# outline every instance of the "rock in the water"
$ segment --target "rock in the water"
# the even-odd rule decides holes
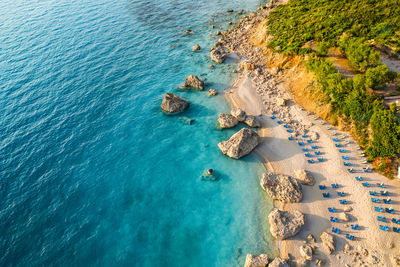
[[[214,96],[218,95],[218,92],[214,89],[209,89],[208,92],[209,97],[210,96]]]
[[[193,124],[195,120],[188,117],[180,117],[179,120],[183,123],[188,125],[192,125]]]
[[[246,114],[242,109],[238,108],[233,108],[231,111],[231,115],[233,115],[237,120],[241,122],[245,121],[246,117]]]
[[[188,75],[190,76],[186,77],[184,84],[184,87],[196,88],[202,90],[204,89],[204,82],[201,80],[195,75]]]
[[[161,107],[162,110],[169,113],[173,113],[180,112],[187,108],[189,106],[189,102],[186,100],[173,93],[166,93],[162,102]]]
[[[210,54],[210,58],[215,62],[219,64],[223,63],[225,60],[227,55],[225,51],[221,48],[217,48],[217,49],[212,50]]]
[[[334,239],[333,236],[325,232],[323,232],[320,237],[322,242],[324,246],[327,250],[328,254],[331,254],[335,249]]]
[[[280,210],[275,208],[269,215],[268,217],[270,225],[270,231],[273,237],[280,240],[286,239],[295,236],[299,232],[301,228],[304,224],[304,216],[301,212],[296,210],[291,212],[287,211]]]
[[[275,258],[268,266],[269,267],[289,267],[288,263],[279,257]]]
[[[222,35],[222,32],[221,31],[217,31],[216,34],[217,35]]]
[[[218,123],[221,128],[231,128],[237,125],[238,124],[238,120],[233,116],[230,114],[224,114],[222,113],[218,115]]]
[[[229,140],[220,142],[218,146],[223,153],[232,158],[238,159],[248,154],[259,144],[260,140],[259,135],[255,132],[247,128],[243,128],[232,136]]]
[[[304,245],[300,246],[300,255],[306,260],[311,261],[312,259],[313,252],[311,246],[306,244],[302,244]]]
[[[210,69],[214,69],[216,67],[212,64],[210,64],[209,67]]]
[[[264,267],[268,265],[269,261],[268,256],[265,254],[255,255],[251,254],[247,254],[246,259],[244,266],[245,267]]]
[[[301,184],[306,185],[314,185],[315,181],[312,175],[307,171],[303,169],[299,169],[294,171],[294,176]]]
[[[183,32],[186,34],[193,34],[194,32],[190,29],[188,29]]]
[[[349,221],[349,217],[348,216],[345,212],[340,212],[342,213],[339,213],[337,217],[341,220],[345,222],[348,222]]]
[[[282,98],[279,97],[275,100],[277,101],[277,105],[280,106],[285,106],[286,104],[286,100]]]
[[[269,194],[272,199],[281,201],[287,203],[291,203],[300,202],[302,198],[302,187],[299,181],[289,176],[281,174],[265,173],[260,182],[261,187]]]
[[[194,45],[192,49],[194,50],[192,51],[200,51],[201,49],[200,45],[199,44],[195,44],[197,45]]]
[[[226,11],[230,13],[234,12],[233,9],[229,9]]]
[[[314,243],[315,241],[315,239],[313,235],[312,234],[308,234],[307,237],[306,237],[309,242]]]
[[[258,118],[252,115],[247,115],[244,121],[248,126],[252,127],[257,128],[261,127],[261,124]]]

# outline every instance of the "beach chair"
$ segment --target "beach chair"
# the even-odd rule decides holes
[[[363,167],[363,171],[367,173],[372,171],[370,169],[369,167],[368,167]]]
[[[280,125],[284,122],[280,120],[279,120],[276,122]]]
[[[348,155],[344,155],[343,157],[342,155],[342,159],[347,160],[349,159],[349,156]]]
[[[350,168],[346,170],[350,173],[353,173],[354,172],[353,168]]]
[[[383,199],[383,202],[386,204],[392,204],[392,200],[390,198],[388,199]]]
[[[338,147],[342,147],[341,143],[336,143],[335,146]]]
[[[293,139],[294,141],[294,137],[291,135],[292,136],[288,137],[288,140],[292,141]]]
[[[306,147],[304,147],[303,146],[302,151],[306,152],[310,150]]]
[[[345,195],[345,193],[343,192],[337,192],[338,196],[340,197],[344,197]]]
[[[317,160],[320,162],[324,162],[326,160],[323,158],[318,158]]]
[[[386,217],[378,216],[377,215],[377,220],[381,222],[385,222],[386,223],[387,222],[387,218]]]
[[[290,125],[286,124],[285,123],[284,128],[289,128],[289,126]]]
[[[385,212],[387,213],[394,214],[394,209],[392,208],[385,208]]]
[[[328,211],[332,213],[335,213],[336,211],[337,210],[333,207],[334,208],[328,207]]]
[[[301,146],[305,145],[304,144],[304,143],[305,142],[301,141],[297,143]]]
[[[393,227],[393,231],[397,233],[400,233],[400,228]]]
[[[348,204],[347,200],[339,200],[340,204],[344,205]]]
[[[351,165],[350,162],[344,162],[344,164],[343,162],[344,166],[350,166]]]
[[[370,184],[367,182],[365,182],[361,184],[365,187],[370,187]]]
[[[325,190],[328,188],[324,185],[319,185],[319,189],[321,190]]]
[[[380,202],[379,198],[371,198],[371,201],[374,203],[380,203]]]
[[[308,157],[312,157],[311,153],[306,153],[305,156]]]
[[[350,240],[354,240],[355,237],[353,235],[347,234],[346,233],[346,238]]]
[[[392,222],[398,224],[400,224],[400,219],[397,219],[397,220],[394,218],[392,218]]]
[[[353,225],[352,223],[351,225],[351,229],[354,230],[359,230],[360,228],[358,224]]]
[[[331,128],[331,126],[329,125],[327,125],[327,129],[330,130]]]
[[[367,164],[367,160],[365,159],[364,158],[361,162],[361,163],[366,164]]]
[[[320,120],[320,122],[323,126],[325,122],[322,120]]]
[[[308,135],[304,134],[303,133],[302,138],[307,138],[307,136]]]
[[[335,184],[331,184],[332,188],[338,188],[339,186],[337,183]]]
[[[312,139],[308,139],[307,142],[307,143],[311,144],[313,142]]]
[[[308,162],[308,163],[312,164],[316,162],[312,159],[307,160]]]
[[[355,177],[357,181],[363,181],[363,177],[359,176]]]
[[[387,226],[379,225],[380,230],[387,231],[389,231],[389,227]]]
[[[343,149],[339,149],[339,152],[342,153],[346,153],[345,150],[346,149],[341,148]]]
[[[317,149],[318,148],[317,145],[312,145],[311,148],[313,149]]]
[[[338,234],[340,234],[340,229],[333,227],[332,228],[332,232]]]
[[[348,140],[347,138],[345,141],[346,144],[349,144],[350,142],[349,138]]]
[[[273,114],[270,118],[273,120],[276,118]]]
[[[323,197],[325,198],[329,198],[330,197],[330,193],[322,193]]]
[[[317,116],[315,115],[312,116],[314,117],[312,118],[317,119]]]
[[[310,115],[310,111],[306,111],[306,115]]]
[[[381,195],[384,196],[389,196],[389,192],[386,190],[384,191],[380,191]]]
[[[360,150],[360,146],[358,144],[356,147],[357,150]]]
[[[377,186],[381,188],[385,188],[387,186],[385,184],[381,183],[377,183]]]
[[[290,129],[290,128],[286,130],[288,133],[293,133],[293,129]]]
[[[384,212],[384,209],[381,207],[374,207],[374,210],[378,212]]]
[[[318,151],[313,152],[316,154],[314,155],[321,155],[321,153],[322,152]]]
[[[339,138],[337,137],[336,137],[332,139],[334,142],[339,142]]]
[[[330,217],[330,221],[333,222],[338,222],[338,218],[336,217]]]
[[[375,191],[369,191],[369,194],[372,196],[377,196],[377,192]]]

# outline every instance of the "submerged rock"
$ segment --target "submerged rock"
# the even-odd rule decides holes
[[[285,203],[291,203],[300,202],[302,198],[302,187],[299,181],[289,176],[281,174],[265,173],[262,178],[260,182],[261,187],[269,194],[272,199],[281,201]]]
[[[185,117],[180,117],[179,120],[183,123],[188,125],[192,125],[193,124],[195,120],[188,117],[187,117],[183,116]]]
[[[288,263],[286,261],[279,257],[275,258],[268,266],[269,267],[289,267]]]
[[[173,113],[180,112],[187,108],[189,106],[189,102],[186,100],[173,93],[166,93],[162,102],[161,107],[162,110],[169,113]]]
[[[186,77],[184,84],[184,87],[196,88],[197,89],[203,90],[204,88],[204,82],[201,80],[195,75],[188,75],[190,76]]]
[[[331,254],[334,250],[335,252],[335,247],[334,240],[333,236],[325,232],[323,232],[320,237],[322,242],[328,253],[329,254]]]
[[[261,124],[258,118],[252,115],[247,115],[244,121],[244,123],[245,123],[249,126],[254,128],[258,128],[261,127]]]
[[[264,267],[268,265],[269,261],[268,256],[265,254],[255,255],[251,254],[247,254],[246,259],[244,266],[245,267]]]
[[[233,108],[231,111],[231,115],[235,117],[239,122],[243,122],[246,118],[246,114],[242,109],[238,108]]]
[[[220,142],[218,146],[223,153],[232,158],[238,159],[248,154],[259,144],[260,140],[259,135],[255,132],[247,128],[243,128],[232,136],[229,140]]]
[[[214,96],[218,95],[218,92],[214,89],[209,89],[208,92],[208,96]]]
[[[192,49],[194,51],[200,51],[201,49],[200,45],[198,44],[197,44],[193,46]]]
[[[314,185],[315,181],[312,175],[307,171],[303,169],[299,169],[294,171],[294,176],[301,184],[306,185]]]
[[[225,51],[221,48],[216,48],[218,49],[213,49],[210,54],[210,58],[215,62],[219,64],[223,63],[225,60],[227,55]]]
[[[233,116],[230,114],[224,114],[222,113],[218,115],[218,123],[221,128],[231,128],[237,125],[238,124],[238,120]]]
[[[304,216],[301,212],[296,210],[291,212],[287,211],[280,210],[275,208],[269,215],[268,218],[270,225],[270,231],[273,237],[279,240],[283,240],[295,236],[299,232],[301,228],[304,224]]]

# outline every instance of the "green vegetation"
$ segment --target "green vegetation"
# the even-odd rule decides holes
[[[337,1],[325,0],[290,0],[288,4],[279,6],[270,14],[267,24],[268,33],[273,36],[268,45],[279,52],[289,54],[310,54],[311,59],[307,61],[307,68],[315,73],[320,89],[331,108],[331,116],[336,117],[341,117],[354,126],[355,131],[360,142],[366,149],[370,160],[379,157],[393,157],[400,153],[400,138],[399,115],[394,107],[386,108],[380,98],[373,94],[371,89],[376,90],[384,89],[387,83],[397,78],[397,73],[390,71],[385,65],[381,65],[379,54],[374,45],[383,45],[391,47],[396,53],[400,53],[400,0],[341,0]],[[351,79],[347,79],[337,72],[333,64],[325,58],[330,47],[339,47],[348,59],[349,65],[360,73]],[[314,52],[307,44],[310,40],[317,44]]]

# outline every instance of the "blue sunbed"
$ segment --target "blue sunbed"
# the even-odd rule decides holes
[[[349,234],[346,234],[346,238],[350,240],[354,240],[354,236]]]
[[[375,191],[369,191],[369,194],[372,196],[377,196],[377,192]]]
[[[315,151],[315,155],[321,155],[321,152],[319,151]]]
[[[312,145],[311,148],[313,149],[317,149],[318,148],[317,145]]]
[[[346,149],[341,148],[343,149],[339,149],[339,152],[342,153],[346,153],[345,150]]]
[[[339,200],[340,204],[344,204],[343,205],[347,204],[347,200]]]
[[[308,157],[312,157],[311,153],[306,153],[305,156]]]
[[[276,118],[273,114],[270,118],[273,120]]]
[[[377,183],[377,186],[381,188],[385,188],[387,186],[385,184],[381,183]]]
[[[355,177],[357,181],[363,181],[363,177],[359,176]]]
[[[348,155],[344,155],[343,157],[342,155],[342,159],[347,160],[349,159],[349,156]]]
[[[287,124],[284,125],[285,128],[289,128],[289,125]]]
[[[355,230],[359,230],[360,228],[358,224],[353,225],[352,223],[351,225],[351,229]]]
[[[351,165],[350,162],[344,162],[344,166],[350,166]]]
[[[389,196],[389,192],[386,190],[384,191],[380,191],[381,195],[384,196]]]
[[[324,162],[326,160],[323,158],[318,158],[319,163],[320,162]]]
[[[397,219],[397,220],[394,218],[392,218],[392,222],[398,224],[400,224],[400,219]]]
[[[308,135],[304,134],[303,133],[302,138],[307,138],[307,136]]]
[[[330,221],[333,222],[338,222],[338,218],[336,217],[330,217]]]
[[[371,201],[374,203],[380,203],[380,202],[379,198],[371,198]]]
[[[334,142],[338,142],[340,140],[336,137],[332,139]]]
[[[308,138],[307,143],[312,143],[313,142],[310,138],[309,140]]]
[[[367,173],[372,171],[371,170],[369,167],[368,167],[363,167],[363,171]]]
[[[310,150],[306,147],[304,147],[303,146],[302,151],[306,152]]]
[[[328,207],[328,211],[333,213],[336,212],[336,209],[333,207],[334,208]]]
[[[323,197],[325,198],[329,198],[330,197],[330,193],[322,193]]]
[[[294,140],[294,138],[295,137],[292,136],[288,137],[288,140]]]
[[[321,190],[325,190],[326,188],[326,186],[324,185],[319,185],[319,189]]]
[[[305,145],[304,144],[304,143],[305,142],[301,141],[297,143],[301,146]]]
[[[335,146],[337,147],[341,147],[342,146],[341,143],[336,143]]]
[[[393,227],[393,231],[397,233],[400,233],[400,228]]]
[[[365,182],[361,184],[365,187],[370,187],[370,184],[367,182]]]
[[[381,207],[374,207],[374,210],[378,212],[384,212],[384,209]]]
[[[316,162],[312,159],[307,160],[308,162],[308,163],[312,164]]]
[[[337,192],[338,196],[342,197],[346,195],[345,194],[344,192]]]
[[[386,217],[378,216],[377,215],[377,220],[383,222],[387,223],[385,222],[387,222],[387,218]]]
[[[394,209],[392,208],[385,208],[385,212],[392,214],[394,214]]]
[[[293,133],[293,129],[290,129],[290,128],[286,130],[288,133]]]
[[[280,120],[276,122],[279,124],[282,124],[284,122]]]
[[[335,233],[340,234],[340,229],[333,227],[332,228],[332,232]]]
[[[379,225],[380,230],[387,231],[389,231],[389,227],[387,226]]]
[[[353,171],[354,173],[353,168],[350,168],[346,170],[350,173],[353,173]]]
[[[331,184],[332,188],[338,188],[339,186],[337,183],[335,184]]]
[[[383,199],[383,202],[386,204],[392,204],[392,200],[390,198],[388,199]]]

